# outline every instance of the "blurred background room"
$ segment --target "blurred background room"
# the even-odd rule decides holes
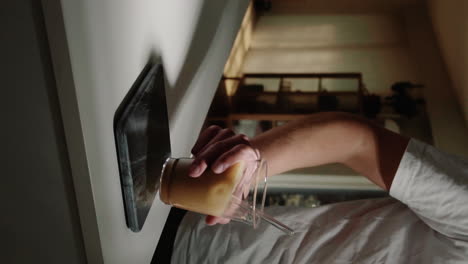
[[[324,111],[343,111],[363,116],[397,133],[432,144],[449,152],[464,156],[468,155],[466,122],[468,117],[468,84],[462,73],[463,69],[456,54],[468,54],[466,45],[457,50],[460,41],[466,43],[462,34],[456,35],[456,30],[466,30],[467,23],[458,24],[447,18],[453,10],[441,1],[405,0],[386,1],[382,0],[349,1],[337,0],[322,1],[306,0],[257,0],[250,3],[232,49],[206,120],[206,126],[213,124],[231,128],[250,137],[303,116]],[[313,207],[333,202],[383,196],[388,195],[365,178],[338,163],[325,166],[296,170],[270,178],[268,204]],[[467,18],[460,15],[459,20]]]

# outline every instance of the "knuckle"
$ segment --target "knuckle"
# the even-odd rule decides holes
[[[191,163],[195,166],[198,166],[202,164],[204,161],[204,159],[202,158],[197,158]]]
[[[250,139],[244,134],[242,133],[238,135],[239,137],[245,139],[246,140]]]
[[[226,144],[224,143],[226,142],[220,141],[213,143],[212,147],[216,149],[223,148],[224,148]]]
[[[240,134],[236,137],[238,137],[238,140],[242,142],[243,144],[248,145],[250,146],[250,142],[249,138],[245,135],[244,134]]]
[[[223,163],[227,162],[232,155],[233,154],[229,154],[221,156],[218,160],[219,163]]]
[[[220,127],[216,125],[212,125],[207,128],[209,130],[221,130],[221,127]]]
[[[221,130],[221,133],[228,135],[233,135],[235,134],[231,129],[225,128]]]
[[[239,148],[239,152],[245,153],[250,151],[250,146],[249,146],[245,144],[240,144],[238,148]]]

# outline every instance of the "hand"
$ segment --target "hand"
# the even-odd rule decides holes
[[[217,126],[210,126],[201,133],[197,141],[192,149],[192,153],[195,158],[189,170],[189,176],[194,177],[199,177],[209,167],[211,167],[212,171],[217,174],[223,173],[227,168],[240,161],[257,161],[260,157],[259,151],[253,148],[247,136],[240,134],[236,135],[231,129],[222,129]],[[229,222],[229,219],[211,216],[206,216],[206,223],[209,225],[213,225],[217,223],[225,224]]]

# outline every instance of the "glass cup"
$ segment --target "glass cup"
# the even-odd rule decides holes
[[[215,174],[211,169],[207,169],[201,176],[194,178],[188,175],[189,168],[193,160],[189,158],[168,158],[163,166],[162,175],[160,179],[160,197],[161,201],[169,205],[195,212],[207,215],[226,218],[248,224],[256,228],[262,219],[273,225],[288,234],[294,234],[293,230],[263,212],[267,188],[267,164],[265,160],[247,161],[243,161],[235,164],[220,174]]]

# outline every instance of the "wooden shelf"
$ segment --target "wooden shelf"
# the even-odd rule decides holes
[[[313,113],[328,110],[346,111],[356,113],[363,113],[363,108],[362,104],[365,90],[362,83],[362,73],[254,73],[252,74],[246,74],[241,77],[225,77],[221,80],[220,89],[225,89],[224,81],[229,80],[236,80],[236,86],[234,95],[228,97],[226,93],[219,93],[218,105],[227,108],[227,116],[208,116],[207,121],[220,121],[225,123],[227,127],[232,128],[235,121],[242,120],[271,121],[274,128],[280,122],[293,120],[305,117]],[[245,88],[245,82],[247,78],[270,78],[278,79],[280,84],[278,88],[278,92],[249,90]],[[285,80],[295,79],[318,79],[318,86],[316,91],[281,91],[281,84]],[[356,89],[353,91],[326,91],[321,84],[323,79],[352,79],[356,80]],[[356,97],[351,101],[344,99],[345,105],[340,105],[337,100],[335,108],[333,99],[338,97],[345,98]],[[213,115],[219,115],[223,111],[213,111]],[[333,106],[326,107],[327,102]]]

